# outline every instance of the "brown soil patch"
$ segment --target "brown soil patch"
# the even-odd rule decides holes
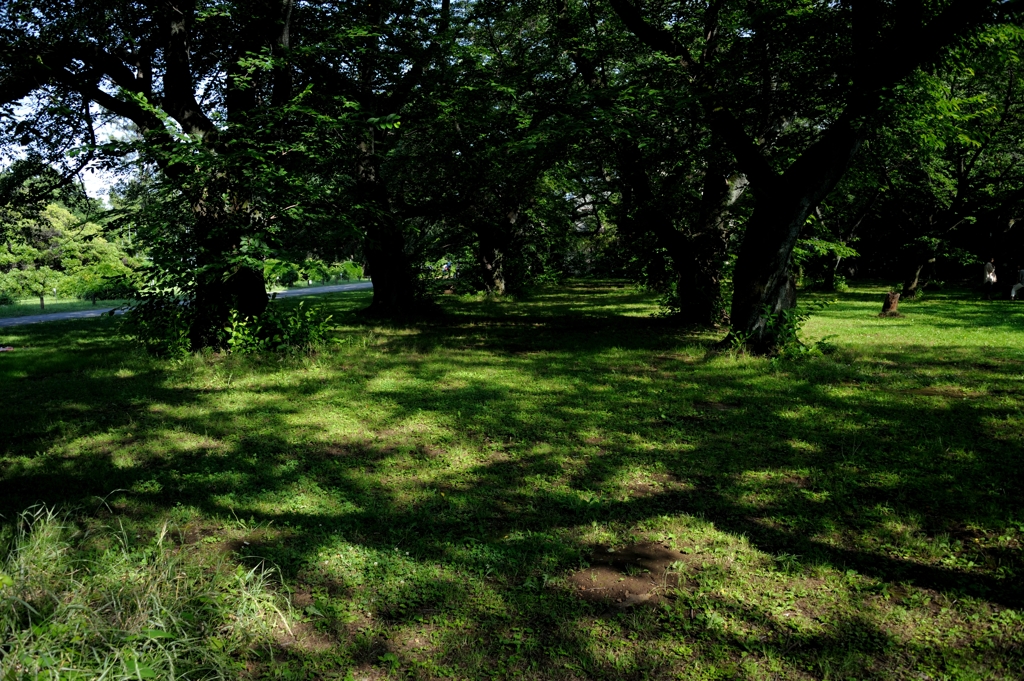
[[[645,603],[654,604],[664,599],[667,591],[679,585],[679,574],[669,570],[674,563],[689,561],[689,557],[662,544],[646,543],[615,549],[598,545],[588,560],[590,566],[569,576],[568,581],[576,588],[579,595],[585,600],[605,603],[620,608],[626,608]]]
[[[703,402],[695,403],[694,406],[705,409],[724,412],[736,410],[739,407],[735,405],[731,405],[715,401],[710,401],[708,402]]]
[[[691,364],[695,363],[695,359],[689,355],[675,354],[663,354],[655,357],[655,359],[665,361],[672,361],[681,362],[687,364]]]
[[[671,490],[684,488],[673,476],[666,474],[657,474],[648,477],[648,479],[627,484],[626,487],[632,496],[642,498],[653,496]]]
[[[319,632],[312,624],[299,621],[294,621],[289,624],[289,629],[279,626],[275,628],[275,635],[276,643],[284,650],[294,649],[306,652],[324,652],[338,646],[337,640],[329,635]]]
[[[434,650],[436,648],[432,638],[437,629],[431,625],[422,625],[413,631],[404,631],[390,637],[386,645],[389,650],[397,654],[408,656],[415,656],[417,652]]]
[[[662,492],[662,486],[643,482],[626,485],[629,491],[631,496],[641,498],[651,497]]]

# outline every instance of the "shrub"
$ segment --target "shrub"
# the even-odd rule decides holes
[[[280,276],[278,281],[285,286],[290,286],[296,283],[299,278],[299,271],[292,269],[284,271]]]
[[[313,350],[327,341],[332,325],[330,315],[326,315],[318,308],[306,308],[303,301],[294,308],[285,308],[275,304],[269,305],[264,313],[256,317],[247,318],[236,312],[232,312],[230,325],[227,329],[226,345],[231,353],[248,354],[267,351],[290,353]]]
[[[143,345],[149,353],[159,356],[178,356],[189,353],[190,347],[189,331],[195,311],[175,297],[168,295],[148,295],[124,314],[121,324],[121,333]]]
[[[304,301],[293,307],[285,307],[272,302],[260,316],[246,317],[232,310],[227,326],[222,331],[217,346],[228,349],[231,353],[248,354],[268,351],[282,353],[308,352],[325,343],[333,326],[329,315],[325,315],[319,308],[306,308]],[[131,308],[122,320],[122,334],[142,344],[150,354],[166,357],[179,357],[191,351],[190,330],[195,314],[193,307],[171,296],[149,296]]]
[[[342,262],[338,269],[338,275],[340,279],[345,281],[360,280],[363,278],[363,267],[351,261]]]
[[[791,358],[809,355],[831,354],[836,348],[830,341],[831,336],[809,346],[800,340],[800,332],[803,325],[813,314],[836,302],[836,300],[814,302],[802,310],[795,308],[785,309],[774,315],[768,305],[763,306],[762,314],[765,319],[764,344],[769,350],[768,354],[778,357]],[[733,333],[730,340],[734,350],[742,350],[750,346],[751,334]]]

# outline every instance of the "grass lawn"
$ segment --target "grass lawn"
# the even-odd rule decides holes
[[[40,308],[38,298],[26,298],[15,301],[12,305],[0,305],[0,318],[8,318],[62,312],[74,312],[88,310],[109,310],[125,304],[127,300],[107,300],[97,301],[95,306],[91,301],[76,299],[57,299],[47,298],[45,302],[45,308]]]
[[[682,332],[657,316],[652,297],[612,283],[578,283],[513,303],[443,296],[444,316],[431,323],[382,327],[352,313],[368,301],[369,291],[321,297],[340,323],[337,345],[312,357],[204,356],[175,361],[148,358],[117,338],[114,318],[0,329],[0,344],[17,348],[0,356],[0,512],[6,519],[7,558],[0,562],[0,669],[47,678],[95,678],[104,664],[113,678],[269,678],[296,679],[1024,679],[1024,414],[1024,306],[949,291],[900,304],[904,318],[878,319],[884,289],[855,288],[806,323],[806,338],[832,337],[835,353],[788,361],[707,352],[716,336]]]

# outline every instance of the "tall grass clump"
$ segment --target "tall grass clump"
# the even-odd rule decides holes
[[[261,566],[250,569],[213,562],[174,544],[166,526],[151,539],[140,543],[125,531],[82,532],[54,510],[38,506],[23,513],[0,540],[0,681],[55,679],[237,679],[251,651],[271,644],[275,631],[288,626],[272,586],[273,571]]]

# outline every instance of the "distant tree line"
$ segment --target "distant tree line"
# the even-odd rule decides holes
[[[54,188],[92,162],[124,174],[106,229],[133,234],[146,252],[142,314],[159,314],[170,298],[194,348],[224,343],[221,331],[230,315],[257,316],[264,312],[271,269],[355,259],[374,280],[371,314],[408,315],[438,284],[440,263],[452,261],[459,276],[440,285],[515,295],[538,283],[574,274],[623,274],[661,293],[681,324],[725,325],[755,352],[772,350],[772,318],[795,306],[798,283],[833,289],[854,273],[900,281],[907,296],[949,264],[970,265],[991,254],[1023,253],[1021,152],[1021,0],[763,0],[530,0],[519,4],[472,0],[358,0],[354,2],[157,0],[9,1],[0,8],[0,145],[46,164]]]
[[[0,178],[4,206],[0,211],[0,304],[10,304],[21,298],[37,298],[42,310],[48,297],[78,298],[92,301],[129,298],[138,288],[137,273],[143,262],[130,244],[104,227],[105,210],[81,191],[80,185],[68,183],[57,189],[52,187],[60,181],[49,168],[22,160]]]

